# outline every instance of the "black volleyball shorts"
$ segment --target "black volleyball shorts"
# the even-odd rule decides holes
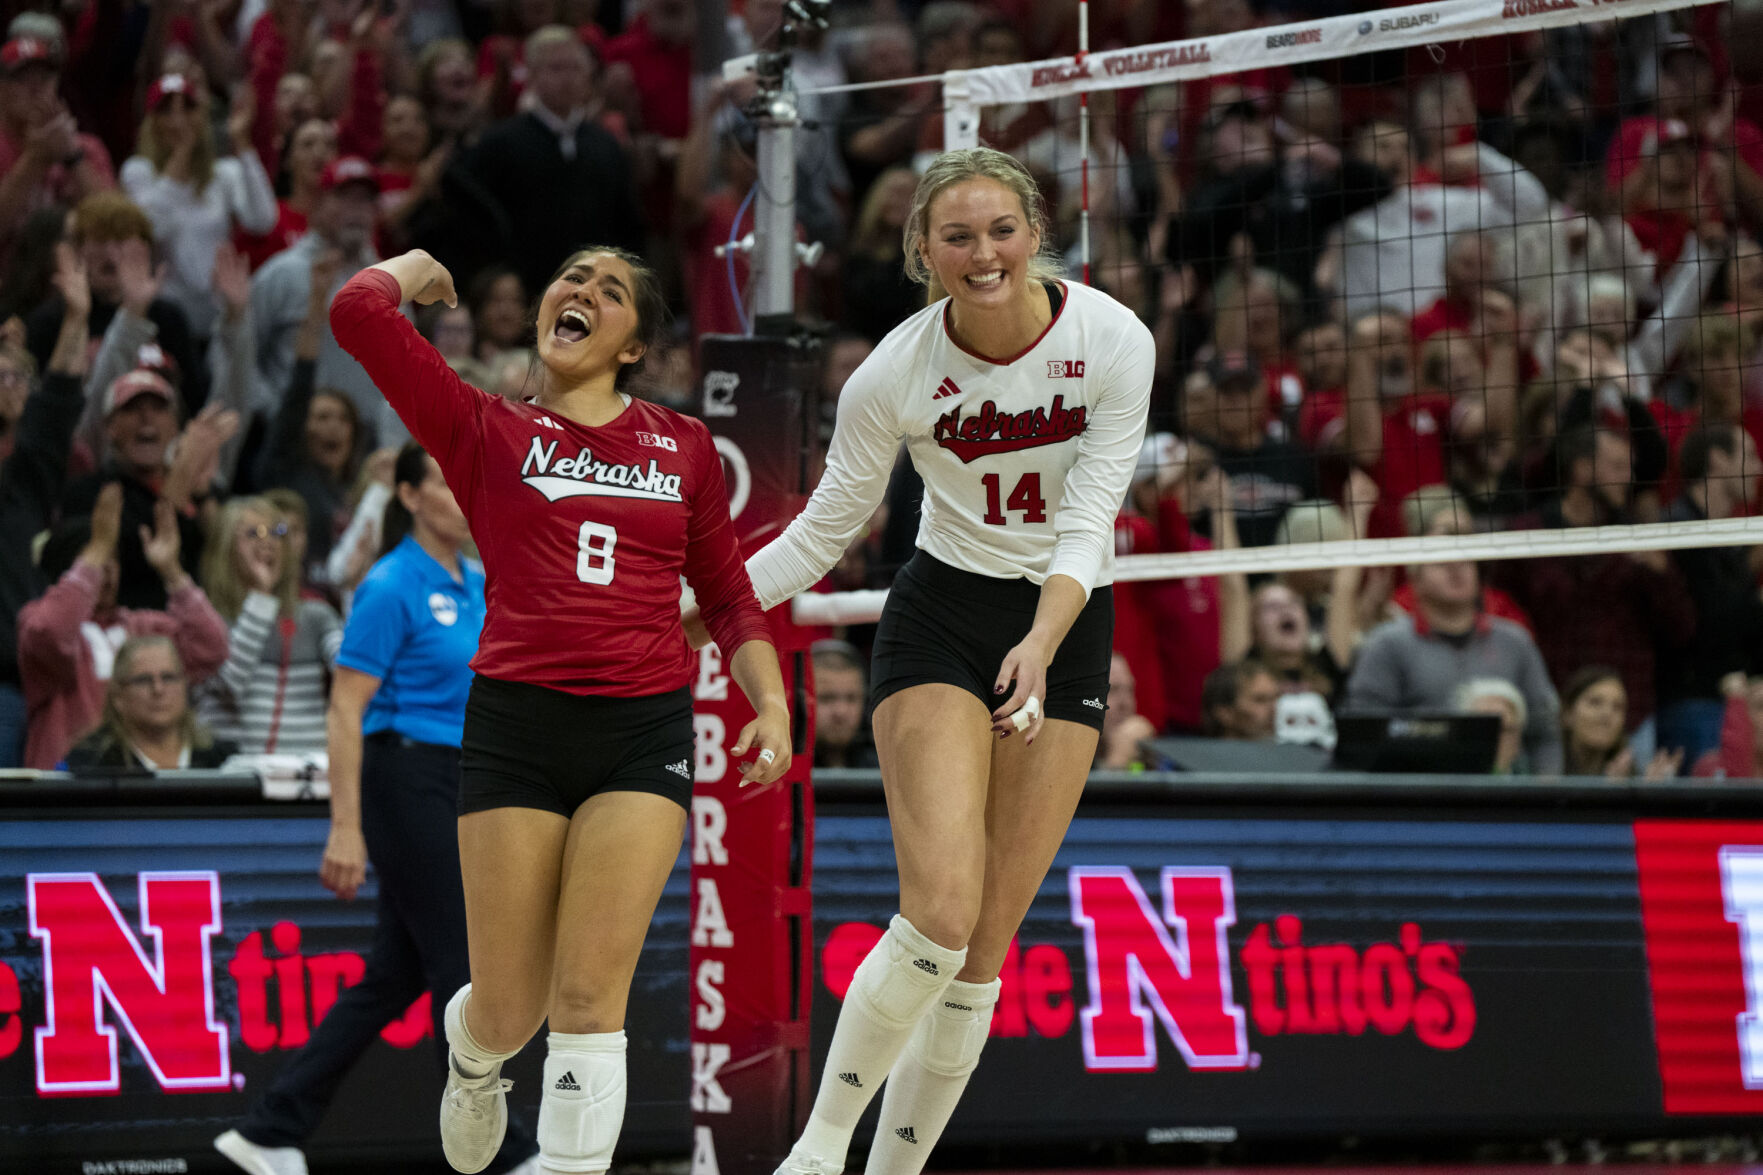
[[[591,796],[605,791],[637,791],[662,795],[689,809],[695,765],[694,728],[689,688],[647,697],[582,696],[530,684],[477,676],[471,686],[464,722],[459,815],[501,807],[539,808],[569,817]]]
[[[896,576],[878,625],[873,649],[871,706],[907,687],[930,683],[952,684],[973,693],[992,712],[1009,696],[994,693],[995,681],[1005,655],[1029,633],[1038,603],[1041,588],[1030,580],[993,578],[954,567],[919,550]],[[1111,586],[1096,587],[1058,650],[1048,672],[1047,698],[1042,699],[1044,716],[1102,729],[1108,691],[1114,616]]]

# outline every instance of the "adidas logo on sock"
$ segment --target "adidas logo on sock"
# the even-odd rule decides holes
[[[907,1126],[895,1130],[894,1133],[905,1142],[916,1145],[917,1143],[913,1127]]]
[[[863,1088],[861,1081],[855,1073],[851,1072],[844,1072],[838,1074],[839,1079],[848,1085],[859,1089]]]
[[[578,1083],[572,1071],[566,1071],[555,1083],[554,1088],[563,1091],[580,1091],[581,1087]]]
[[[945,1001],[943,1005],[946,1009],[965,1011],[970,1012],[974,1010],[972,1007],[954,1002]]]
[[[915,960],[913,964],[915,967],[933,976],[939,975],[940,971],[935,963],[926,959],[921,958]]]

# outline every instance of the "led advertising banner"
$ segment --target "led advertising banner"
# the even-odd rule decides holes
[[[1086,803],[1008,958],[992,1043],[947,1136],[954,1142],[1181,1141],[1428,1134],[1502,1139],[1553,1132],[1692,1135],[1763,1107],[1763,820],[1715,820],[1550,804],[1540,791],[1536,804],[1166,805]],[[340,903],[313,876],[327,825],[320,806],[283,808],[0,811],[0,1169],[40,1172],[198,1169],[213,1135],[234,1121],[362,967],[372,898]],[[688,854],[681,853],[632,991],[630,1111],[621,1152],[629,1157],[691,1153],[691,1099],[719,1105],[721,1075],[691,1065],[688,1017],[705,997],[688,980]],[[813,1034],[817,1067],[850,973],[895,909],[893,859],[882,805],[821,799],[816,834]],[[421,1007],[390,1028],[345,1085],[311,1150],[320,1159],[439,1155],[432,1127],[440,1076]],[[514,1106],[533,1112],[536,1057],[514,1063]]]

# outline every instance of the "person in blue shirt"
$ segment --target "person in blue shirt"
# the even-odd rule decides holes
[[[456,826],[464,713],[485,609],[485,578],[481,566],[461,553],[470,531],[435,459],[413,442],[400,451],[382,531],[382,556],[357,588],[332,681],[327,721],[332,824],[318,874],[323,885],[347,901],[357,894],[371,858],[379,884],[376,934],[361,982],[347,989],[238,1127],[216,1138],[215,1148],[252,1175],[307,1175],[301,1145],[313,1133],[346,1073],[387,1024],[400,1017],[423,992],[452,993],[470,981],[466,923]],[[537,1172],[537,1142],[524,1124],[513,1120],[490,1172]],[[431,1001],[437,1055],[445,1065],[444,998]]]

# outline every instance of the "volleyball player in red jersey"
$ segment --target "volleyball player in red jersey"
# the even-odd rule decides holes
[[[539,394],[520,404],[478,391],[460,380],[398,310],[404,300],[457,302],[449,272],[423,251],[407,253],[357,274],[337,295],[330,315],[336,339],[365,367],[416,439],[436,458],[469,521],[485,566],[487,610],[464,727],[459,829],[472,982],[452,995],[444,1016],[451,1058],[440,1118],[444,1152],[457,1171],[480,1172],[495,1156],[507,1123],[503,1062],[550,1020],[538,1133],[545,1172],[605,1172],[621,1125],[625,1099],[625,1012],[630,982],[653,911],[679,851],[695,765],[689,688],[696,664],[679,622],[680,576],[692,585],[711,630],[759,716],[741,732],[733,753],[757,752],[742,780],[767,784],[782,776],[791,758],[787,704],[775,653],[733,531],[719,456],[703,424],[621,392],[662,325],[664,307],[653,275],[628,253],[595,247],[570,256],[542,295],[537,314]]]

